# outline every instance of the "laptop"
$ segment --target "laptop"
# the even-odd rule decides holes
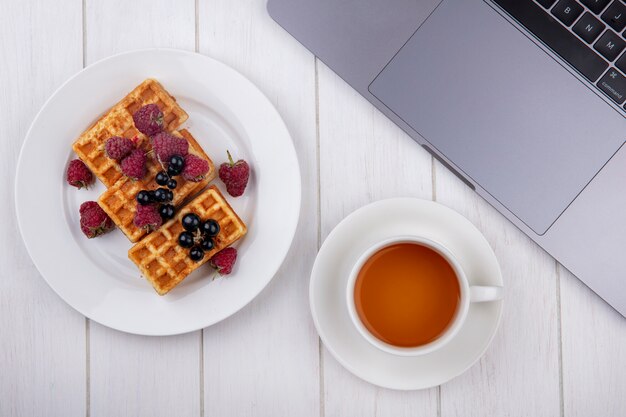
[[[626,2],[616,0],[268,0],[268,10],[273,19],[463,181],[573,273],[621,314],[626,316],[626,146]]]

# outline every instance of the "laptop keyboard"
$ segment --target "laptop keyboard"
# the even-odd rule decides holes
[[[626,2],[619,0],[492,0],[528,30],[616,103],[626,110],[626,51]]]

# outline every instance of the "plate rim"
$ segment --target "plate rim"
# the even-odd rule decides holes
[[[499,311],[495,323],[494,329],[482,350],[468,365],[454,373],[450,378],[435,385],[417,387],[401,386],[390,383],[383,383],[365,378],[361,373],[346,361],[337,352],[327,341],[329,337],[321,328],[314,299],[314,277],[318,268],[319,255],[330,240],[334,239],[340,226],[359,213],[379,204],[406,203],[413,203],[418,202],[422,204],[432,205],[438,209],[449,212],[464,219],[474,230],[480,238],[484,240],[489,248],[490,254],[495,260],[498,267],[498,277],[504,287],[502,271],[494,251],[480,230],[466,217],[454,210],[436,201],[412,197],[392,197],[373,201],[355,209],[338,222],[329,233],[320,247],[312,268],[309,284],[309,306],[314,325],[324,346],[338,363],[353,375],[370,384],[395,391],[415,391],[429,389],[446,383],[466,372],[480,360],[492,344],[501,324],[504,310],[505,298],[501,300]],[[380,355],[391,355],[381,351]],[[410,356],[403,359],[410,359]]]
[[[259,296],[274,278],[292,249],[294,240],[300,221],[302,206],[302,181],[301,166],[292,136],[281,114],[265,93],[251,80],[239,71],[227,64],[215,58],[197,52],[174,48],[166,48],[157,47],[134,49],[104,57],[81,69],[61,83],[46,99],[33,118],[26,132],[19,152],[15,170],[15,176],[13,189],[15,216],[20,236],[26,250],[31,261],[44,281],[63,302],[85,317],[109,328],[126,333],[147,336],[171,336],[189,333],[209,327],[222,321],[237,313]],[[298,184],[290,195],[294,202],[294,218],[287,236],[289,243],[281,257],[276,257],[275,265],[269,268],[271,275],[251,298],[240,305],[217,318],[203,321],[199,320],[198,324],[187,327],[181,326],[176,330],[162,331],[142,331],[138,329],[123,328],[92,317],[80,307],[73,304],[63,295],[61,291],[46,278],[33,254],[33,250],[25,237],[22,224],[24,220],[20,214],[20,202],[18,197],[21,193],[19,186],[24,158],[25,149],[32,138],[32,131],[51,101],[74,80],[93,67],[104,64],[108,61],[118,59],[125,56],[143,53],[167,53],[178,54],[211,61],[236,75],[247,83],[266,103],[271,111],[275,113],[277,121],[289,140],[285,149],[292,155],[296,170],[291,176],[295,177],[294,184]]]

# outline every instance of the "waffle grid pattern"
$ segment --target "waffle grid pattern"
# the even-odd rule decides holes
[[[175,99],[155,80],[147,79],[138,86],[111,109],[91,127],[84,132],[73,144],[73,149],[80,158],[106,187],[110,187],[122,176],[117,162],[106,157],[104,150],[104,144],[109,137],[120,136],[132,139],[137,136],[137,145],[146,148],[149,142],[146,136],[141,133],[135,128],[132,116],[142,105],[156,103],[164,114],[164,130],[171,132],[180,126],[188,117],[187,113],[177,104]]]
[[[139,268],[144,276],[149,280],[160,295],[164,295],[181,282],[185,277],[205,263],[216,253],[232,244],[246,234],[247,228],[215,186],[211,186],[202,193],[180,211],[176,217],[165,224],[158,230],[152,233],[135,245],[129,251],[129,257]],[[195,213],[203,220],[214,219],[220,223],[220,232],[214,240],[216,245],[213,250],[206,253],[202,261],[194,262],[188,256],[189,249],[182,248],[178,244],[178,236],[184,230],[181,221],[182,217],[189,212]]]

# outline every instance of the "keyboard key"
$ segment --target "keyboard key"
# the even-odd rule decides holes
[[[574,0],[560,0],[552,10],[552,14],[554,15],[562,22],[567,26],[570,26],[578,17],[583,12],[584,8]]]
[[[604,73],[608,65],[601,57],[571,32],[559,24],[539,5],[531,0],[493,0],[522,25],[588,79],[594,82]]]
[[[600,80],[598,83],[598,87],[608,95],[612,99],[618,104],[622,104],[626,99],[626,78],[615,69],[611,68]]]
[[[616,61],[615,65],[618,69],[625,73],[626,73],[626,54],[624,54]]]
[[[623,40],[616,34],[610,30],[607,30],[594,45],[594,49],[601,53],[607,60],[612,61],[616,59],[626,46],[626,42]]]
[[[555,2],[557,0],[537,0],[539,4],[546,8],[550,8]]]
[[[581,0],[582,3],[590,9],[593,13],[598,14],[604,9],[609,2],[611,0]]]
[[[619,0],[614,0],[611,4],[601,16],[602,20],[604,21],[615,30],[620,33],[626,26],[626,6]]]
[[[588,43],[592,43],[602,32],[606,26],[592,15],[590,12],[586,12],[578,21],[573,27],[573,31],[580,36]]]

